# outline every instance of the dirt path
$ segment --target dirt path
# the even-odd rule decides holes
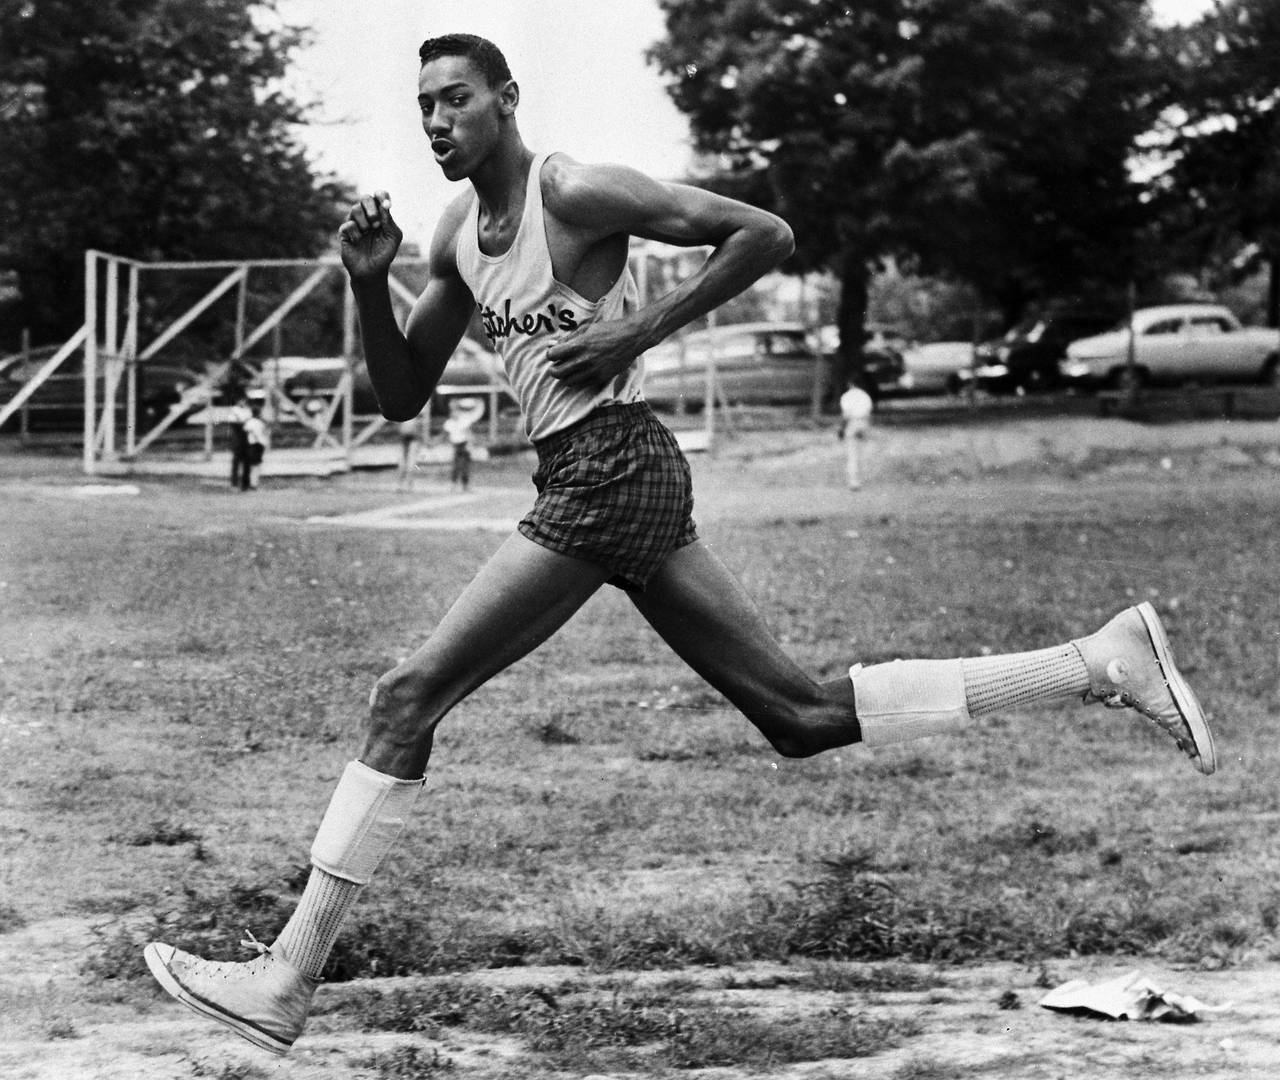
[[[854,1061],[813,1062],[772,1071],[770,1075],[801,1078],[855,1076],[869,1080],[975,1076],[1016,1080],[1158,1076],[1163,1080],[1273,1078],[1280,1070],[1280,964],[1216,971],[1188,971],[1110,960],[1053,963],[1044,971],[1007,964],[918,969],[929,989],[900,992],[819,993],[790,986],[797,968],[762,965],[732,969],[695,969],[679,973],[732,1006],[772,1014],[837,1007],[875,1019],[910,1018],[920,1031],[890,1051]],[[12,1080],[166,1080],[177,1077],[376,1077],[380,1075],[428,1075],[432,1070],[386,1073],[374,1059],[389,1061],[397,1048],[417,1046],[420,1062],[435,1060],[451,1075],[479,1080],[508,1075],[520,1047],[510,1041],[451,1032],[445,1043],[407,1034],[367,1033],[342,1005],[362,988],[359,983],[321,987],[315,1018],[289,1058],[275,1059],[163,998],[86,982],[77,972],[78,960],[93,941],[92,926],[83,920],[59,919],[0,937],[0,994],[5,1031],[0,1043],[0,1074]],[[1055,1013],[1037,1006],[1047,983],[1111,978],[1136,967],[1164,989],[1230,1008],[1189,1024],[1111,1022]],[[509,990],[583,977],[577,970],[517,968],[478,974],[475,978]],[[719,1069],[683,1073],[731,1080],[742,1073]],[[636,974],[637,983],[672,979],[675,972]]]

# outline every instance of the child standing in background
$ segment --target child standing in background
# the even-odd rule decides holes
[[[840,400],[840,407],[843,420],[842,436],[845,442],[846,454],[846,483],[850,490],[859,490],[862,485],[862,451],[870,424],[873,407],[873,399],[856,381],[852,381]]]
[[[451,485],[465,491],[469,489],[471,457],[470,446],[470,434],[472,426],[480,417],[483,406],[476,398],[457,398],[450,401],[450,414],[444,424],[444,431],[453,449],[451,476]]]
[[[259,485],[259,478],[268,440],[268,429],[261,417],[261,405],[256,402],[251,407],[251,414],[244,424],[244,432],[247,448],[247,466],[243,472],[242,490],[257,489]]]
[[[398,480],[398,489],[404,491],[411,490],[413,485],[413,474],[416,470],[418,454],[423,441],[423,413],[411,420],[402,422],[398,425],[401,451]]]

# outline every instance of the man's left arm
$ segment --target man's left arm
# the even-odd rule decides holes
[[[710,246],[714,250],[703,265],[673,290],[621,320],[593,323],[563,339],[549,351],[553,374],[572,385],[600,386],[622,371],[639,355],[682,327],[734,297],[788,257],[795,248],[791,229],[781,218],[750,205],[686,185],[659,182],[627,166],[572,166],[549,207],[566,225],[602,239],[620,233],[679,246]]]

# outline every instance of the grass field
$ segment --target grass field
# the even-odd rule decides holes
[[[813,672],[834,678],[852,662],[1033,648],[1088,633],[1124,604],[1150,598],[1163,613],[1182,667],[1208,706],[1219,741],[1220,775],[1201,779],[1161,735],[1116,712],[1069,703],[983,719],[973,733],[870,753],[859,748],[787,762],[672,657],[618,592],[603,591],[551,642],[464,702],[442,726],[425,794],[394,858],[364,897],[327,973],[331,981],[429,975],[428,981],[371,983],[323,1001],[317,1023],[414,1036],[359,1059],[358,1076],[551,1076],[620,1069],[640,1076],[712,1066],[769,1072],[790,1062],[872,1055],[927,1033],[927,1015],[860,1016],[847,1005],[859,992],[928,992],[950,966],[1007,962],[1044,974],[1088,957],[1130,957],[1206,971],[1278,960],[1280,760],[1267,722],[1277,703],[1275,471],[1251,450],[1252,467],[1200,448],[1121,453],[1102,439],[1068,458],[1012,455],[987,469],[897,451],[869,490],[853,497],[838,486],[838,450],[815,432],[786,442],[747,433],[695,469],[702,533],[753,592],[780,639]],[[230,959],[245,926],[270,941],[305,879],[307,847],[340,769],[358,748],[365,700],[375,677],[415,645],[501,537],[492,531],[365,530],[306,522],[403,500],[378,476],[295,482],[241,497],[195,480],[144,481],[137,496],[81,494],[70,477],[0,479],[0,758],[6,765],[0,930],[12,935],[57,919],[91,928],[79,965],[91,998],[141,1012],[162,1007],[144,973],[138,945],[153,937]],[[784,1012],[724,1006],[686,973],[766,963],[799,1004]],[[495,459],[478,478],[483,498],[519,509],[529,462]],[[26,1037],[74,1039],[76,1001],[55,995],[21,1020]],[[474,972],[538,966],[563,973],[537,994],[475,982]],[[481,1034],[514,1047],[500,1065],[468,1063],[446,1044]],[[179,1075],[269,1075],[188,1061]],[[917,1060],[901,1078],[950,1075]]]

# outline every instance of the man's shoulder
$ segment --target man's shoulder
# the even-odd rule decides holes
[[[616,214],[619,209],[629,206],[636,197],[638,180],[653,183],[648,177],[631,167],[608,163],[582,163],[562,153],[555,153],[548,156],[541,170],[540,183],[543,204],[546,210],[567,223],[591,226],[603,215]]]
[[[590,166],[586,166],[565,154],[557,152],[547,155],[540,172],[539,181],[544,207],[557,215],[572,206],[591,190]]]
[[[437,266],[454,266],[458,238],[476,197],[473,190],[469,189],[449,202],[438,221],[432,238],[430,252],[432,263]]]

